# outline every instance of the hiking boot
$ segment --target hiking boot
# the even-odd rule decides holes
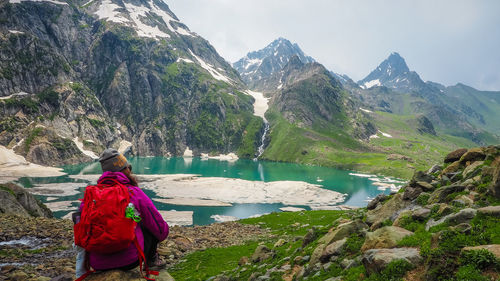
[[[148,268],[152,270],[158,270],[166,267],[166,261],[161,258],[158,253],[156,253],[154,259],[149,262],[148,263]]]

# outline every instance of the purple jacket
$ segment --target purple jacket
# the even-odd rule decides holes
[[[141,220],[138,224],[135,231],[137,239],[143,250],[144,248],[144,239],[141,227],[144,227],[150,231],[160,242],[167,238],[169,231],[168,225],[164,220],[150,199],[140,188],[130,185],[130,181],[122,172],[104,172],[102,176],[98,179],[100,181],[106,178],[112,178],[127,186],[131,192],[130,202],[134,204],[135,207],[140,214]],[[102,254],[90,253],[89,258],[90,266],[96,270],[102,270],[116,268],[132,264],[138,260],[138,252],[136,247],[133,242],[127,249],[116,253],[105,255]],[[82,210],[84,202],[80,206],[80,210]]]

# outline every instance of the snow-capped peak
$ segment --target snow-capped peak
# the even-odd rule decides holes
[[[89,7],[94,11],[93,13],[100,19],[128,26],[134,28],[138,36],[157,39],[164,38],[170,38],[172,34],[191,36],[195,36],[195,34],[189,31],[186,26],[179,21],[164,2],[155,0],[148,0],[139,2],[133,1],[100,0],[102,1],[89,2]]]

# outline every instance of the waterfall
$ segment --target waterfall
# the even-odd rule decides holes
[[[270,127],[269,124],[269,123],[265,118],[264,121],[264,131],[261,138],[261,143],[259,147],[258,148],[258,155],[253,159],[256,160],[263,154],[264,150],[265,143],[265,139]]]

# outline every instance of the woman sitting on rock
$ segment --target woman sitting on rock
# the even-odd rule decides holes
[[[165,240],[169,232],[168,224],[164,220],[150,199],[138,186],[136,177],[132,173],[132,167],[124,156],[114,149],[106,149],[99,159],[103,173],[99,179],[97,186],[87,186],[84,201],[80,204],[81,221],[87,223],[87,230],[81,231],[77,229],[79,224],[75,224],[75,243],[87,250],[87,262],[93,269],[98,271],[114,269],[128,270],[137,267],[141,261],[143,252],[147,265],[152,269],[157,269],[165,266],[165,262],[160,258],[157,252],[157,246],[159,242]],[[106,196],[99,192],[107,188],[122,188],[129,196],[129,203],[123,216],[120,220],[125,220],[124,217],[131,218],[127,221],[135,226],[135,240],[123,249],[112,253],[106,252],[107,244],[92,248],[92,242],[80,242],[89,240],[106,241],[99,237],[86,237],[82,239],[76,238],[90,232],[97,232],[96,220],[102,220],[97,215],[90,219],[90,213],[95,212],[90,206],[86,208],[87,200],[96,202],[96,200],[89,200],[90,193],[100,193],[95,197]],[[106,204],[94,204],[102,207],[99,212],[105,212]],[[114,225],[114,221],[110,221],[109,225]],[[114,209],[110,212],[117,213]],[[84,223],[79,228],[83,228]],[[92,251],[95,248],[99,250]]]

